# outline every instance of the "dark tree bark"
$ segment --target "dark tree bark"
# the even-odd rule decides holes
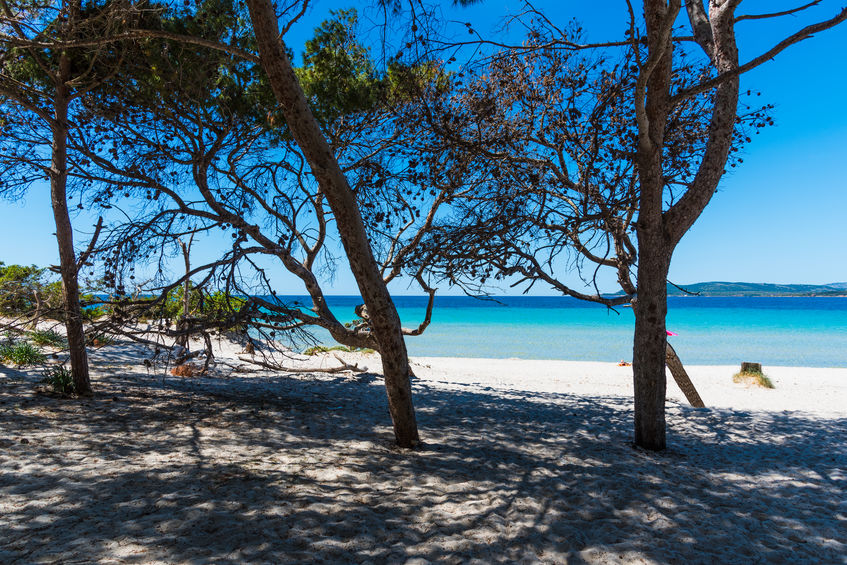
[[[309,107],[284,48],[280,35],[274,8],[270,0],[248,0],[248,6],[259,49],[261,64],[268,76],[276,98],[280,104],[288,126],[306,158],[316,179],[325,195],[334,215],[341,240],[358,287],[369,312],[372,330],[379,345],[389,405],[397,444],[402,447],[413,447],[420,442],[411,395],[408,359],[399,316],[374,258],[354,195]]]
[[[70,77],[70,61],[65,53],[60,55],[58,79],[54,99],[55,118],[52,128],[53,139],[52,148],[52,165],[50,173],[51,199],[60,259],[65,319],[71,368],[76,392],[81,395],[90,395],[92,391],[90,381],[78,282],[78,270],[73,241],[73,231],[67,205],[67,152],[69,92],[66,84]]]
[[[667,5],[662,1],[644,2],[648,46],[647,59],[643,64],[636,88],[636,118],[638,123],[639,135],[636,159],[641,191],[639,197],[639,214],[636,231],[639,251],[637,278],[638,297],[634,305],[635,326],[633,351],[635,444],[646,449],[661,450],[666,447],[665,406],[666,384],[665,366],[666,340],[665,320],[667,309],[666,283],[673,249],[663,214],[664,175],[662,162],[665,131],[669,110],[673,48],[671,38],[672,27],[681,4],[676,0]]]
[[[636,445],[653,450],[665,449],[666,443],[665,408],[666,387],[665,362],[666,339],[665,320],[667,310],[666,283],[670,259],[661,247],[656,253],[646,252],[642,245],[638,271],[639,295],[634,305],[635,323],[633,354],[634,398],[634,439]]]

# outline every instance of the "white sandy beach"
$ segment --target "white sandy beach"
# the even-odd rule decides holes
[[[181,379],[144,367],[145,348],[118,344],[92,353],[94,398],[74,401],[37,391],[38,371],[0,368],[0,563],[847,563],[847,369],[764,368],[777,389],[750,388],[731,382],[737,367],[686,367],[708,408],[689,408],[670,378],[668,397],[669,450],[657,455],[631,447],[631,368],[602,363],[436,358],[414,358],[416,410],[424,446],[414,452],[395,448],[376,356],[346,355],[372,371],[363,374],[281,373],[246,368],[232,345],[222,344],[221,362],[209,377]],[[338,361],[330,356],[298,362],[303,366],[334,365]]]

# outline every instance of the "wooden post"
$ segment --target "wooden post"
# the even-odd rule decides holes
[[[694,386],[675,351],[669,343],[667,343],[666,350],[666,365],[670,370],[673,377],[676,383],[682,391],[691,405],[695,407],[706,407]]]
[[[741,373],[747,373],[762,374],[762,368],[761,363],[747,362],[741,362]]]

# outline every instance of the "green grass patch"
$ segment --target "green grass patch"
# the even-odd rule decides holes
[[[338,351],[351,353],[353,352],[367,354],[371,354],[376,352],[375,350],[368,348],[352,348],[347,346],[339,345],[329,347],[320,345],[307,348],[303,353],[305,355],[312,356],[321,353],[325,353],[333,351]]]
[[[72,372],[63,366],[57,365],[46,369],[43,373],[44,377],[41,382],[50,386],[56,392],[62,394],[74,394],[75,388]]]
[[[47,357],[38,348],[27,342],[19,342],[14,344],[8,344],[0,345],[0,360],[14,363],[18,365],[30,365],[43,363]]]
[[[50,346],[59,348],[63,348],[67,347],[67,341],[64,336],[52,330],[34,330],[28,334],[29,340],[36,345],[43,346]]]
[[[733,382],[740,384],[747,384],[762,387],[760,388],[774,389],[775,387],[770,379],[761,372],[751,372],[742,372],[736,373],[733,377]]]

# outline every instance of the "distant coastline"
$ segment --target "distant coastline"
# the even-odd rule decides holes
[[[668,284],[668,296],[687,296],[692,295],[704,297],[826,297],[830,298],[839,297],[847,297],[847,282],[833,283],[822,285],[795,284],[752,283],[738,282],[711,281],[686,285],[682,284],[677,286]]]

